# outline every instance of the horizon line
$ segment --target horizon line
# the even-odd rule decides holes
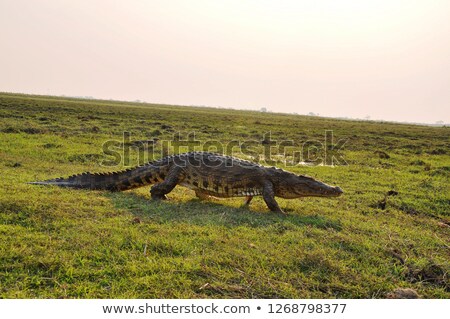
[[[434,123],[415,122],[378,119],[355,118],[344,116],[330,116],[317,114],[310,112],[308,112],[313,114],[302,114],[295,112],[291,112],[273,111],[266,107],[261,107],[260,110],[254,109],[249,109],[237,107],[214,106],[208,105],[194,105],[178,104],[163,102],[150,102],[138,99],[132,100],[125,100],[108,98],[99,98],[87,95],[85,96],[77,96],[61,94],[56,95],[37,93],[14,92],[0,91],[0,94],[20,95],[44,97],[65,98],[90,101],[88,100],[111,102],[122,102],[139,104],[162,105],[184,107],[197,107],[202,108],[225,109],[240,111],[248,111],[253,112],[273,114],[292,115],[308,117],[317,117],[327,119],[333,119],[347,121],[354,121],[395,124],[406,124],[422,126],[437,127],[449,127],[450,123],[446,123],[442,121],[438,121]],[[264,111],[261,109],[267,109]]]

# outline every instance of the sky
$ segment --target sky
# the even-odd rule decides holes
[[[244,109],[259,109],[264,107],[271,111],[304,114],[311,112],[325,116],[377,119],[425,123],[450,122],[450,1],[446,0],[241,0],[129,0],[125,1],[103,0],[0,0],[0,91],[71,96],[91,96],[104,99],[139,100],[156,103],[229,107]]]

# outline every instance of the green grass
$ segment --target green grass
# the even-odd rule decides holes
[[[450,298],[450,178],[450,128],[358,121],[347,121],[301,116],[218,109],[103,101],[87,101],[64,98],[2,94],[0,98],[0,289],[0,297],[7,298],[367,298],[383,298],[397,287],[413,287],[423,298]],[[269,130],[274,140],[291,139],[297,147],[308,140],[323,141],[325,130],[333,130],[335,139],[348,139],[342,151],[348,166],[295,166],[287,169],[307,174],[345,189],[345,194],[337,199],[306,198],[302,200],[279,200],[280,206],[289,214],[285,216],[269,212],[262,199],[257,198],[248,209],[240,208],[243,199],[199,201],[190,190],[177,186],[167,202],[150,202],[148,187],[122,193],[114,193],[33,186],[25,183],[88,171],[109,171],[123,168],[99,165],[106,157],[101,150],[106,140],[121,140],[124,131],[131,133],[131,141],[159,139],[154,146],[157,151],[162,149],[161,140],[171,140],[175,131],[185,136],[195,130],[198,141],[217,140],[223,143],[235,140],[260,140]],[[399,192],[383,205],[384,196],[390,189]],[[138,151],[131,151],[131,165],[138,164]],[[262,144],[254,147],[261,154]]]

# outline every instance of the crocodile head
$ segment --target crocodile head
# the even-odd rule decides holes
[[[275,191],[276,195],[283,198],[296,198],[309,196],[318,197],[337,197],[343,194],[343,190],[339,187],[326,184],[311,177],[303,175],[296,175],[291,173],[287,176],[285,175],[279,182],[278,186]]]

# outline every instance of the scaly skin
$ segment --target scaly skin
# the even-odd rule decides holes
[[[66,178],[59,178],[29,184],[48,185],[54,185],[64,187],[99,190],[122,191],[153,184],[150,191],[152,199],[163,199],[177,184],[194,190],[199,198],[205,198],[209,196],[220,197],[246,197],[245,205],[249,204],[254,196],[262,196],[270,211],[283,212],[275,200],[275,196],[289,199],[309,196],[326,197],[338,197],[344,192],[338,187],[333,187],[307,176],[299,175],[273,167],[266,167],[230,156],[226,156],[205,152],[191,152],[166,157],[150,163],[127,170],[103,174],[84,173]]]

